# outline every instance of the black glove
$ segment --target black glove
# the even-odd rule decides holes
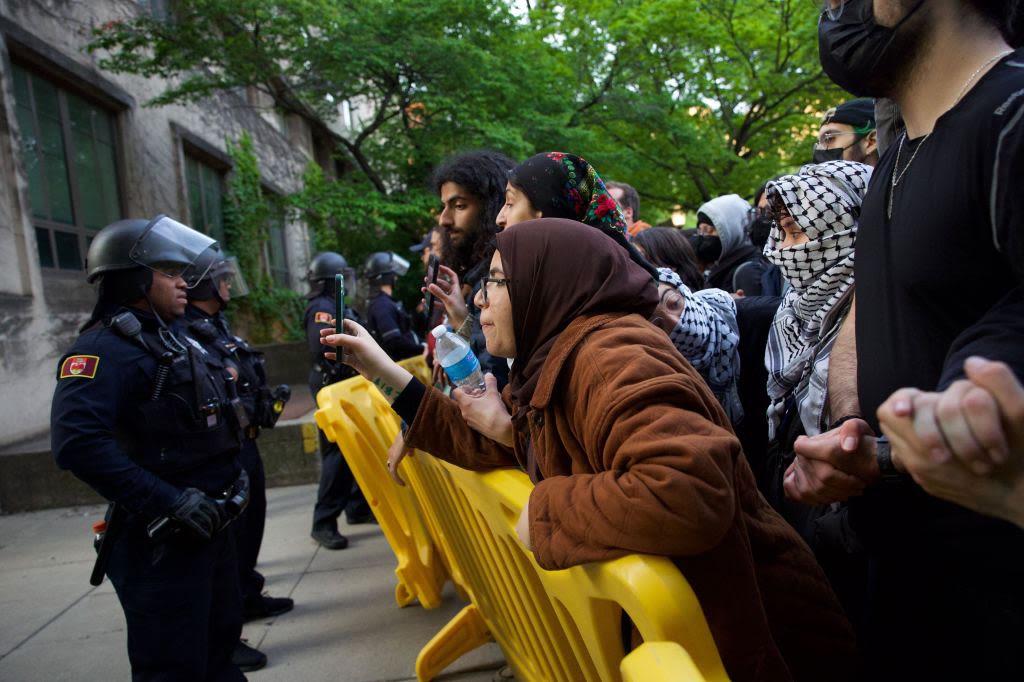
[[[176,499],[170,510],[170,516],[193,531],[204,539],[210,539],[214,533],[223,525],[224,517],[222,506],[196,488],[186,488]]]

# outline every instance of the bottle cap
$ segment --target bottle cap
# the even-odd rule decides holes
[[[95,534],[97,534],[105,532],[107,527],[107,522],[104,520],[100,520],[92,523],[92,529]]]
[[[447,325],[441,324],[432,329],[431,332],[432,335],[435,339],[439,339],[447,333]]]

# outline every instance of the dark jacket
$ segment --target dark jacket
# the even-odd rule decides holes
[[[748,296],[757,296],[762,295],[762,278],[771,265],[758,249],[753,245],[748,243],[736,248],[717,262],[708,273],[707,277],[708,287],[721,289],[733,293],[741,290]]]

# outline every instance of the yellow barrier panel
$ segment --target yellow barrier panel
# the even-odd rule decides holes
[[[316,397],[320,409],[315,412],[315,420],[329,439],[338,444],[398,560],[395,599],[401,608],[416,600],[425,608],[436,608],[441,602],[441,590],[448,577],[448,570],[431,538],[410,488],[395,485],[388,475],[386,464],[387,450],[399,431],[399,423],[393,411],[375,388],[360,376],[323,387]]]
[[[428,681],[464,653],[494,638],[500,645],[519,680],[536,682],[619,680],[624,651],[621,636],[621,613],[627,613],[646,642],[674,642],[685,648],[706,681],[717,682],[727,678],[696,597],[676,566],[664,558],[638,555],[551,572],[540,569],[515,536],[514,526],[533,486],[523,472],[513,469],[482,474],[464,470],[422,453],[405,459],[401,472],[414,491],[422,516],[456,583],[472,602],[423,648],[417,660],[417,678]],[[359,431],[345,437],[345,453],[355,472],[370,463],[383,472],[386,449],[398,429],[398,420],[382,396],[364,380],[353,379],[321,392],[317,421]],[[412,533],[397,540],[387,535],[402,565]],[[404,491],[387,480],[389,488]],[[404,579],[413,581],[408,570]]]
[[[621,665],[623,682],[705,682],[706,678],[699,671],[692,659],[682,647],[673,642],[648,642],[643,644],[624,658]]]

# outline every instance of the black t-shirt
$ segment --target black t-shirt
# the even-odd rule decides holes
[[[940,390],[962,375],[962,362],[970,353],[1008,362],[1024,377],[1024,309],[1011,291],[1021,288],[1024,258],[1024,51],[1018,51],[990,70],[959,104],[939,118],[930,137],[892,144],[878,164],[863,204],[856,254],[858,387],[861,411],[876,429],[875,410],[899,387]],[[899,155],[899,184],[893,191],[890,181]],[[892,217],[887,216],[891,193]],[[946,361],[955,344],[957,353]],[[1016,314],[1005,309],[1016,305]]]
[[[1024,51],[1019,50],[996,65],[955,106],[939,118],[930,137],[890,145],[876,168],[863,204],[856,252],[858,392],[862,414],[877,429],[876,409],[901,386],[940,391],[962,375],[963,360],[971,354],[1004,361],[1024,378],[1024,154]],[[850,501],[850,519],[872,556],[872,577],[868,595],[872,621],[863,635],[869,643],[870,664],[877,679],[1010,679],[1024,669],[1020,643],[1024,635],[1024,533],[1011,525],[933,498],[911,482],[899,485],[879,484]],[[890,187],[898,155],[897,188]]]

